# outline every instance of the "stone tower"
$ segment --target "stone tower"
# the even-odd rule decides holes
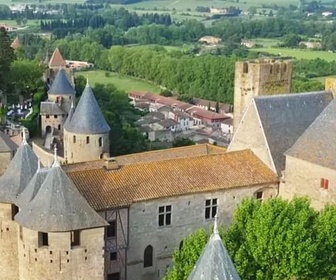
[[[292,64],[290,60],[285,61],[273,59],[259,59],[257,60],[240,62],[236,62],[235,69],[234,103],[234,114],[233,127],[235,132],[245,110],[253,96],[268,95],[290,93],[291,89],[292,73]]]
[[[17,195],[21,193],[35,173],[37,169],[37,158],[36,156],[24,138],[22,143],[9,165],[5,173],[0,179],[0,222],[1,226],[0,245],[0,271],[1,279],[5,279],[18,280],[19,278],[18,233],[18,226],[14,219],[14,215],[18,212],[18,208],[15,204]]]
[[[19,280],[48,279],[69,280],[67,279],[80,280],[88,279],[97,280],[104,280],[104,227],[108,225],[104,219],[92,209],[60,166],[56,154],[53,166],[48,170],[39,170],[18,199],[20,210],[14,220],[19,224],[18,245],[19,271]]]
[[[55,129],[61,132],[63,129],[63,125],[66,119],[72,103],[75,98],[75,91],[71,84],[67,75],[64,69],[59,69],[53,82],[51,87],[48,92],[48,101],[41,102],[40,106],[41,124],[41,129],[43,138],[47,132],[48,133]]]
[[[95,98],[92,90],[88,82],[74,112],[69,113],[69,115],[64,126],[64,156],[68,163],[82,162],[100,159],[109,156],[109,136],[110,128],[105,119]]]

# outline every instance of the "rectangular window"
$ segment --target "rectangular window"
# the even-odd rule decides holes
[[[71,231],[71,246],[80,246],[80,231],[78,230],[74,230],[76,231]]]
[[[258,193],[257,191],[255,195],[257,195],[255,197],[257,198],[255,199],[262,200],[263,196],[263,192],[262,191],[258,191]]]
[[[205,219],[210,219],[214,218],[217,212],[217,199],[207,199],[205,202]]]
[[[172,207],[171,205],[166,205],[168,206],[160,206],[159,208],[158,225],[161,226],[166,226],[171,225]]]
[[[15,205],[12,204],[11,206],[12,220],[14,220],[15,215],[19,212],[19,208]]]
[[[103,146],[102,145],[102,137],[100,137],[98,141],[99,143],[99,147]]]
[[[58,116],[56,115],[54,115],[54,117],[56,120]]]
[[[321,181],[320,187],[324,189],[328,190],[329,186],[329,180],[327,179],[322,178]]]
[[[110,261],[116,261],[117,259],[117,252],[110,252]]]
[[[86,144],[89,144],[90,143],[90,139],[88,135],[86,138]]]
[[[38,232],[38,242],[39,246],[47,246],[49,245],[48,238],[48,233],[40,232]]]
[[[107,280],[120,280],[120,273],[119,272],[117,273],[112,273],[107,275]]]
[[[51,117],[47,114],[46,117],[47,119]]]
[[[110,220],[109,225],[110,226],[106,227],[106,237],[108,238],[112,238],[116,237],[116,221],[111,221]]]
[[[76,143],[76,136],[74,134],[73,139],[73,143]]]

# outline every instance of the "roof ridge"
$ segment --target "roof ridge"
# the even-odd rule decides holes
[[[277,94],[272,95],[268,95],[254,96],[253,99],[273,99],[285,97],[293,97],[309,95],[318,94],[323,94],[329,92],[325,90],[322,91],[310,92],[291,93]]]

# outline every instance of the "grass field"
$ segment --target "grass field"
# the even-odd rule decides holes
[[[96,70],[92,70],[94,71],[76,72],[75,76],[82,75],[89,78],[90,84],[94,85],[97,83],[106,84],[110,83],[115,85],[118,89],[123,90],[127,92],[132,91],[148,91],[156,93],[160,93],[160,88],[150,83],[132,77],[120,75],[120,74],[112,72],[108,72],[110,76],[106,77],[105,73],[108,71]]]
[[[296,49],[276,48],[268,47],[270,48],[261,48],[251,49],[251,51],[265,52],[277,55],[279,54],[282,56],[290,56],[294,57],[298,59],[314,59],[318,58],[330,61],[336,60],[336,53],[330,53],[326,51],[316,51],[308,50]]]

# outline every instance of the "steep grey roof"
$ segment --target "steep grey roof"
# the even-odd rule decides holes
[[[20,207],[24,207],[28,203],[34,198],[40,189],[42,184],[46,178],[50,169],[46,168],[39,168],[33,177],[30,181],[27,186],[18,196],[15,204]]]
[[[278,174],[285,169],[285,158],[284,154],[299,138],[320,114],[333,98],[332,93],[323,91],[323,92],[293,94],[254,97],[254,99],[271,154]]]
[[[63,127],[64,127],[66,130],[69,125],[73,116],[74,112],[74,107],[72,102],[71,107],[69,111],[68,116],[65,122]]]
[[[0,130],[0,153],[3,152],[11,152],[17,150],[18,146],[18,145],[11,140],[9,136],[4,133],[4,132]]]
[[[70,122],[67,126],[66,130],[70,132],[82,134],[95,134],[108,133],[110,130],[110,128],[106,121],[98,104],[95,98],[91,87],[87,84],[80,99],[73,115]]]
[[[291,156],[319,165],[336,170],[336,150],[335,146],[336,136],[336,99],[334,99],[322,112],[297,141],[285,154]]]
[[[63,115],[67,113],[57,104],[58,103],[47,101],[43,102],[41,102],[40,107],[40,114],[43,115]]]
[[[201,255],[187,280],[241,280],[228,253],[224,246],[219,234],[217,226],[217,220],[215,220],[214,231]]]
[[[0,179],[0,201],[7,203],[15,203],[17,195],[21,193],[34,175],[37,169],[38,161],[37,157],[24,138],[23,142],[18,149],[15,155],[9,164],[7,169],[3,176]]]
[[[48,92],[48,94],[59,95],[75,95],[75,91],[72,86],[64,69],[59,69],[54,80],[50,89]]]
[[[36,231],[47,232],[61,232],[98,227],[102,227],[109,224],[93,210],[79,192],[73,183],[59,165],[58,160],[56,160],[49,172],[46,178],[35,197],[27,205],[22,207],[19,213],[15,216],[15,220],[21,225]]]

